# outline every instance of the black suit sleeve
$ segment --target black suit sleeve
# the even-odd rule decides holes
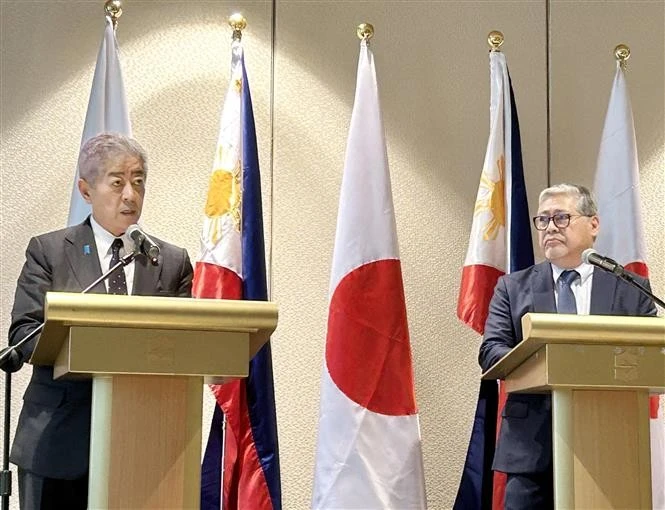
[[[479,353],[479,363],[483,371],[487,370],[497,362],[513,348],[518,342],[512,321],[511,310],[510,297],[507,289],[505,277],[501,277],[498,281],[494,291],[494,294],[490,302],[488,315],[485,326],[484,334]]]
[[[180,271],[179,284],[177,291],[177,296],[182,297],[191,297],[193,274],[193,268],[186,250],[182,248],[182,262]]]
[[[651,298],[640,292],[640,296],[639,307],[638,315],[645,316],[657,316],[657,310],[655,302]],[[642,283],[650,292],[651,290],[650,283],[648,279],[644,279]]]
[[[12,346],[17,343],[43,322],[44,318],[44,301],[46,292],[52,288],[52,267],[47,258],[39,238],[31,238],[26,251],[26,260],[18,279],[13,308],[11,316],[12,320],[9,330],[9,342]],[[20,348],[20,356],[19,363],[21,364],[29,359],[34,349],[38,335]]]

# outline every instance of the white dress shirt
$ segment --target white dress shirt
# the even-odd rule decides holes
[[[583,263],[574,269],[580,274],[580,278],[576,279],[571,286],[572,291],[575,297],[578,315],[589,315],[590,311],[590,306],[592,283],[592,277],[594,269],[590,264]],[[553,274],[555,297],[556,303],[558,308],[558,289],[556,284],[558,279],[562,272],[566,270],[551,263]]]
[[[108,271],[112,257],[112,253],[111,246],[116,237],[98,224],[92,216],[90,218],[101,269],[103,273]],[[124,267],[128,295],[131,295],[133,290],[134,274],[135,265],[133,260],[131,263]],[[120,257],[124,256],[129,251],[133,249],[133,241],[125,234],[119,237],[123,240],[123,247],[120,251]],[[108,278],[105,283],[108,293]]]

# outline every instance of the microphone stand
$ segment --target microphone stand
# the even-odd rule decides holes
[[[2,498],[2,510],[9,510],[9,499],[11,495],[12,483],[11,472],[9,469],[9,442],[10,436],[9,432],[10,426],[11,381],[11,373],[6,371],[5,376],[4,413],[3,453],[2,460],[2,470],[0,473],[0,495]]]
[[[11,395],[11,372],[9,369],[5,375],[4,418],[2,471],[0,473],[0,495],[2,499],[2,510],[9,510],[9,501],[12,491],[12,474],[9,468],[10,413]],[[119,268],[123,268],[133,261],[138,253],[136,250],[125,255],[113,266],[82,291],[81,294],[88,294],[95,286],[104,281]],[[15,344],[7,347],[0,351],[0,365],[16,351],[19,355],[18,349],[33,338],[44,329],[45,322],[43,322]]]
[[[635,287],[639,290],[645,295],[653,300],[657,304],[662,308],[665,309],[665,302],[656,296],[645,286],[636,280],[634,278],[628,271],[623,270],[623,267],[619,266],[621,269],[620,271],[616,269],[612,272],[621,279],[627,282]]]

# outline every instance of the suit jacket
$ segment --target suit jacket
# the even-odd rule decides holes
[[[506,354],[523,339],[521,317],[528,312],[556,313],[556,309],[552,268],[549,262],[543,262],[521,271],[501,277],[496,285],[494,295],[491,301],[483,339],[480,349],[479,362],[484,371],[488,369]],[[502,415],[502,421],[492,469],[508,473],[528,473],[541,472],[550,468],[552,459],[551,402],[550,395],[509,394]],[[590,313],[596,315],[616,315],[643,316],[656,314],[655,304],[635,288],[611,274],[596,268],[593,274],[590,308]],[[647,287],[649,282],[640,279]]]
[[[88,469],[91,403],[91,381],[73,381],[53,380],[52,366],[34,366],[32,376],[23,398],[24,402],[20,415],[10,457],[11,461],[18,466],[41,476],[60,479],[74,479],[85,475]],[[44,298],[47,291],[79,292],[102,275],[93,232],[89,219],[79,225],[41,235],[30,240],[26,253],[26,260],[18,280],[9,333],[10,344],[18,342],[43,321]],[[185,250],[154,238],[161,250],[159,266],[152,266],[144,255],[139,255],[135,260],[133,295],[177,296],[190,297],[193,272],[189,258]],[[36,339],[21,348],[22,359],[28,361],[36,344]],[[106,293],[105,283],[100,283],[91,292]]]

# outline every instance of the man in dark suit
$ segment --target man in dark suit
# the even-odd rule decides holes
[[[521,317],[528,312],[575,313],[582,314],[643,316],[656,314],[655,304],[632,286],[610,274],[582,262],[582,252],[593,245],[600,228],[596,205],[588,189],[582,186],[560,184],[546,189],[540,194],[538,214],[533,220],[546,261],[500,278],[491,301],[479,355],[479,363],[484,371],[490,368],[522,340]],[[507,398],[492,469],[507,473],[505,510],[553,508],[551,397],[546,395],[510,394]]]
[[[9,335],[10,344],[16,344],[43,321],[44,298],[47,291],[79,292],[112,266],[125,252],[133,250],[133,243],[125,233],[127,228],[138,221],[142,210],[148,163],[143,149],[132,139],[117,134],[101,134],[85,142],[79,157],[79,191],[92,208],[92,214],[82,224],[35,237],[30,240],[26,253],[26,261],[18,280]],[[19,468],[18,477],[21,509],[84,509],[87,505],[88,466],[91,408],[91,381],[53,380],[52,366],[34,366],[31,380],[26,390],[10,458]],[[160,249],[159,266],[152,266],[144,255],[138,255],[133,263],[115,272],[110,279],[94,288],[93,292],[100,293],[190,297],[193,268],[185,250],[154,238]],[[32,355],[36,339],[21,347],[4,369],[15,370]]]

